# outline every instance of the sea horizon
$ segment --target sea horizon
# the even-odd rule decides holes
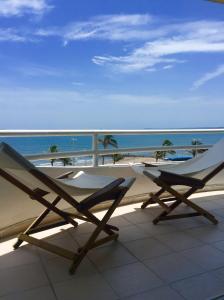
[[[57,136],[35,137],[0,137],[0,142],[6,142],[24,155],[44,154],[49,153],[49,149],[52,145],[56,145],[59,152],[64,152],[88,150],[92,149],[92,136],[73,136]],[[156,146],[160,147],[165,139],[169,139],[174,146],[183,146],[188,145],[189,147],[194,139],[205,145],[212,145],[222,138],[224,138],[224,134],[218,133],[208,133],[196,134],[190,134],[167,134],[145,135],[113,135],[117,142],[118,148],[135,148]],[[82,157],[84,156],[73,159],[73,163],[76,165],[87,165],[91,164],[92,158],[91,156]],[[179,150],[173,155],[168,154],[167,158],[172,158],[185,157],[190,155],[189,151],[185,150]],[[155,153],[146,151],[144,152],[137,152],[131,154],[131,156],[147,156],[151,157]],[[34,161],[36,165],[43,164],[49,165],[49,160],[41,160],[40,162]],[[103,149],[102,145],[98,144],[99,149]]]

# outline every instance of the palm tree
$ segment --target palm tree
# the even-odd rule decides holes
[[[104,135],[103,139],[101,138],[98,139],[98,142],[103,145],[103,148],[106,149],[110,146],[117,148],[118,146],[118,144],[116,140],[113,136],[114,135]],[[102,157],[102,163],[104,166],[104,154]]]
[[[162,151],[156,151],[155,154],[156,161],[158,161],[158,159],[163,159],[165,158],[167,154],[172,154],[172,155],[176,153],[176,151],[172,150],[166,150]],[[166,147],[173,146],[173,143],[168,139],[167,139],[163,141],[162,146]]]
[[[193,139],[191,143],[191,145],[195,146],[193,149],[188,151],[188,152],[192,154],[193,158],[194,157],[199,153],[202,153],[207,150],[203,149],[199,149],[201,148],[197,149],[199,148],[197,147],[203,144],[200,140],[196,139]]]
[[[71,158],[67,157],[63,158],[60,158],[60,159],[65,167],[67,165],[72,165],[72,161]]]
[[[55,153],[58,152],[58,148],[57,145],[51,145],[49,148],[49,152],[51,153]],[[52,159],[50,160],[51,162],[52,167],[56,159]]]
[[[113,162],[114,164],[120,160],[124,158],[124,155],[120,154],[114,154],[112,155],[113,159]]]

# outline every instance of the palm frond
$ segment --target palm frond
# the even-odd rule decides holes
[[[117,148],[118,146],[118,144],[116,140],[114,139],[110,139],[109,144],[114,147]]]

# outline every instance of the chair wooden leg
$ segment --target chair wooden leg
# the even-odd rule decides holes
[[[85,211],[84,213],[85,215],[88,219],[88,221],[96,225],[96,226],[100,226],[98,225],[102,222],[100,220],[89,211]],[[109,224],[109,227],[107,223],[103,229],[104,232],[109,235],[113,235],[114,233],[114,231],[112,231],[116,229],[113,229]]]
[[[106,225],[113,213],[119,204],[123,197],[123,195],[113,202],[111,206],[106,213],[102,219],[98,224],[98,225],[84,246],[75,258],[69,270],[70,274],[73,274],[90,249],[94,248],[97,244],[98,243],[96,240],[99,235],[101,231],[104,231]],[[116,235],[113,233],[114,240],[116,240],[118,236],[116,233]],[[109,236],[112,236],[111,233],[108,233]]]
[[[26,234],[21,234],[20,237],[21,240],[24,241],[41,248],[52,253],[54,253],[60,256],[70,260],[73,260],[74,258],[77,254],[73,252],[55,245],[49,243],[43,240],[40,240],[36,238],[34,238]]]
[[[164,193],[165,189],[161,188],[158,192],[152,195],[150,194],[151,197],[142,204],[141,208],[143,209],[147,207],[148,205],[156,203],[154,199],[154,198],[158,198],[160,196]]]
[[[181,204],[181,201],[177,200],[176,201],[172,203],[169,207],[169,211],[167,210],[165,210],[158,215],[153,221],[153,225],[154,223],[155,225],[170,213],[178,206]]]
[[[170,186],[165,183],[161,183],[159,184],[163,185],[164,189],[174,196],[177,200],[170,205],[168,209],[165,210],[160,214],[153,220],[153,224],[158,224],[159,221],[178,218],[185,217],[195,216],[199,216],[199,215],[203,216],[213,223],[213,224],[217,224],[218,222],[216,218],[211,214],[207,211],[201,207],[189,200],[188,197],[192,194],[198,189],[194,188],[190,188],[186,193],[182,194],[179,193]],[[181,214],[169,216],[168,215],[181,204],[182,203],[183,203],[190,207],[197,212],[194,213],[182,214]]]
[[[33,233],[34,233],[34,229],[38,228],[37,227],[51,211],[51,209],[50,208],[46,208],[32,223],[32,224],[22,233],[27,235]],[[22,240],[18,238],[18,239],[14,245],[13,246],[14,249],[17,249],[23,242],[23,240]],[[61,199],[61,197],[57,196],[53,202],[50,204],[55,207],[59,202]],[[54,227],[57,227],[62,225],[62,223],[56,223]],[[46,229],[46,227],[42,227],[39,231],[47,230]],[[76,226],[79,224],[73,220],[75,222],[73,225],[76,223]],[[68,223],[68,221],[66,219],[64,222]],[[51,228],[53,228],[52,226]]]
[[[194,203],[188,199],[185,199],[184,203],[199,213],[200,215],[205,217],[206,218],[214,224],[218,224],[218,221],[213,215],[203,208]]]
[[[185,193],[186,194],[181,194],[179,193],[171,187],[167,185],[165,187],[169,193],[170,193],[175,197],[190,207],[194,210],[199,213],[210,221],[214,224],[216,225],[218,222],[215,218],[214,216],[204,209],[196,204],[190,201],[188,198],[191,194],[197,190],[197,188],[192,188]]]

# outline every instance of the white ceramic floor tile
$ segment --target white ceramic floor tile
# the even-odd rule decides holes
[[[21,247],[15,250],[13,250],[13,246],[11,252],[4,255],[0,256],[0,270],[6,268],[14,267],[16,266],[28,264],[32,263],[39,262],[40,259],[36,247],[29,245],[24,245],[26,246],[21,246]]]
[[[44,287],[37,288],[22,292],[18,292],[14,294],[11,294],[1,298],[1,300],[40,300],[40,299],[45,300],[56,300],[55,296],[50,286],[42,286]]]
[[[175,233],[171,233],[163,234],[155,236],[156,240],[157,239],[168,246],[175,251],[179,251],[182,250],[199,246],[203,245],[203,243],[197,239],[188,234],[184,232],[173,232]]]
[[[140,293],[136,295],[129,297],[123,298],[123,300],[181,300],[185,299],[181,296],[175,291],[169,287],[168,286],[163,286],[158,288],[142,293]]]
[[[148,222],[148,223],[137,224],[137,227],[143,231],[144,232],[151,236],[157,236],[159,234],[174,232],[178,231],[177,230],[174,226],[171,225],[166,223],[167,222],[162,222],[156,225],[155,226],[152,222]]]
[[[172,287],[179,292],[182,296],[188,300],[196,300],[194,299],[200,300],[211,299],[219,295],[224,293],[224,286],[223,281],[217,278],[216,277],[206,273],[201,275],[192,277],[172,284]]]
[[[148,213],[144,210],[138,209],[138,211],[125,214],[123,217],[128,221],[133,224],[138,224],[143,223],[152,222],[152,221],[154,217],[150,214]]]
[[[224,232],[218,229],[218,226],[212,225],[208,225],[210,226],[204,226],[196,228],[193,230],[190,229],[186,231],[186,232],[190,234],[194,237],[202,241],[207,243],[211,243],[224,240]]]
[[[196,265],[192,262],[190,261],[184,256],[178,253],[173,253],[171,254],[152,259],[145,261],[144,262],[145,265],[167,283],[171,283],[171,282],[183,279],[194,275],[199,274],[204,272],[204,269],[198,265]]]
[[[168,254],[172,252],[172,250],[164,244],[157,240],[153,238],[145,238],[147,239],[143,239],[124,243],[125,247],[127,247],[131,253],[135,256],[140,260],[144,260]]]
[[[211,276],[216,276],[217,277],[223,281],[224,281],[224,267],[220,268],[219,268],[209,272],[209,274],[213,275]]]
[[[125,242],[145,238],[149,235],[140,228],[135,225],[131,225],[133,226],[127,226],[119,230],[119,241]]]
[[[177,220],[164,221],[164,223],[166,223],[170,224],[176,228],[178,230],[185,230],[194,228],[203,226],[208,224],[208,222],[204,217],[200,216],[199,217],[191,218],[175,219]]]
[[[182,251],[181,253],[194,263],[199,265],[206,270],[211,270],[224,266],[224,253],[216,248],[209,245],[205,245],[205,246],[198,247]]]
[[[75,240],[80,247],[84,246],[86,242],[87,242],[90,237],[91,234],[89,233],[81,233],[83,234],[79,234],[75,236],[74,237]],[[97,239],[97,240],[108,236],[108,235],[103,232],[101,232]],[[110,241],[106,243],[99,246],[97,247],[103,247],[108,246],[112,243],[117,242],[115,241]]]
[[[112,287],[118,294],[121,297],[128,296],[148,290],[163,285],[162,281],[152,272],[143,265],[143,264],[138,262],[138,263],[131,264],[121,267],[112,269],[107,271],[102,274],[106,279]]]
[[[212,244],[214,247],[222,251],[224,251],[224,241],[218,241],[220,242],[216,242]]]
[[[69,269],[72,263],[72,261],[64,259],[60,257],[56,257],[56,258],[49,259],[44,261],[43,263],[46,271],[48,275],[50,281],[54,283],[65,281],[75,278],[79,276],[87,276],[92,274],[96,274],[98,272],[96,268],[90,261],[88,258],[84,258],[84,259],[79,266],[75,273],[72,275],[69,274]]]
[[[95,300],[113,300],[118,299],[118,297],[113,290],[102,276],[95,274],[95,275],[79,277],[72,280],[67,281],[55,284],[54,283],[54,287],[58,300]]]
[[[112,217],[109,222],[109,224],[116,226],[120,228],[127,227],[125,226],[130,226],[131,224],[125,217],[121,216],[115,216],[117,217]],[[125,213],[124,216],[126,215]]]
[[[135,262],[138,260],[126,250],[123,246],[118,243],[114,243],[107,247],[96,248],[89,252],[88,256],[92,262],[96,267],[99,271],[103,271],[107,269],[124,265]]]
[[[40,264],[38,263],[32,263],[34,264],[29,264],[5,269],[0,272],[0,296],[6,295],[10,293],[13,293],[30,289],[43,286],[48,284],[48,280]]]
[[[79,224],[78,227],[75,228],[73,227],[68,230],[69,232],[70,233],[75,236],[79,234],[88,233],[92,233],[93,231],[96,227],[94,224],[87,222],[81,224]]]

